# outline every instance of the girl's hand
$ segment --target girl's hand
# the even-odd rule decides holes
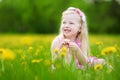
[[[69,46],[70,40],[68,39],[64,39],[61,44],[60,48],[62,48],[64,46],[68,48]]]
[[[79,47],[77,46],[78,45],[68,39],[64,39],[61,44],[60,48],[64,47],[63,46],[68,48],[73,51],[78,51]]]
[[[69,46],[70,50],[74,51],[78,51],[79,47],[77,46],[78,45],[73,42],[69,42]]]

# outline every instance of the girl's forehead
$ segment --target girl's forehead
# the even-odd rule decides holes
[[[70,13],[66,14],[63,14],[62,16],[62,20],[79,20],[80,22],[81,18],[78,14],[71,14],[73,13],[69,14]]]

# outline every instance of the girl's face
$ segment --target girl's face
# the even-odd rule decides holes
[[[75,14],[64,14],[62,18],[61,29],[62,32],[65,37],[65,38],[70,39],[75,39],[78,33],[79,31],[80,33],[80,28],[81,24],[80,23],[81,21],[79,20],[81,20],[79,15]]]

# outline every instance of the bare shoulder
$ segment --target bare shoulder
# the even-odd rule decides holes
[[[60,41],[61,43],[62,38],[59,34],[58,36],[56,36],[53,40],[51,44],[51,49],[53,49],[60,46]]]
[[[52,44],[58,42],[59,42],[60,35],[59,37],[59,35],[57,36],[53,39]]]

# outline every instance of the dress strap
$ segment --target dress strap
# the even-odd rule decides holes
[[[81,47],[81,44],[79,40],[77,39],[73,41],[79,46],[77,47]]]

